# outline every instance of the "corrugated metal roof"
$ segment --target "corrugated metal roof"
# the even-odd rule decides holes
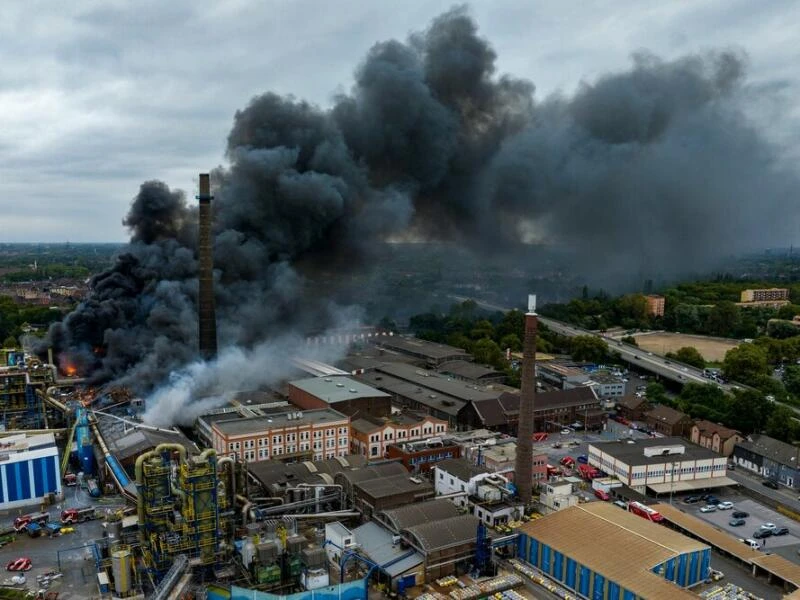
[[[729,534],[694,516],[686,513],[671,505],[662,503],[651,505],[653,509],[658,511],[664,518],[703,540],[746,562],[750,562],[755,557],[760,555],[759,551],[752,549]]]
[[[354,483],[354,487],[374,499],[386,498],[400,494],[407,494],[413,492],[416,498],[433,495],[433,485],[421,479],[419,484],[411,480],[408,472],[387,477],[374,478]]]
[[[417,525],[406,529],[411,536],[416,539],[422,549],[427,553],[455,546],[464,545],[475,542],[477,537],[477,528],[479,520],[474,515],[461,515],[434,522]]]
[[[750,561],[759,567],[772,573],[798,587],[800,587],[800,565],[796,564],[777,554],[761,554]]]
[[[424,557],[418,552],[402,548],[399,544],[392,545],[392,533],[383,528],[376,523],[370,521],[354,529],[355,541],[364,553],[372,560],[381,567],[384,572],[394,577],[422,564]],[[392,563],[387,568],[382,566]]]
[[[581,506],[574,506],[538,519],[523,526],[521,531],[595,571],[637,595],[653,600],[667,600],[697,597],[689,592],[653,573],[650,569],[682,553],[703,550],[706,545],[606,503],[597,502]]]
[[[455,516],[459,516],[459,509],[454,503],[446,499],[437,499],[430,501],[408,505],[400,508],[384,511],[383,515],[388,524],[397,532],[410,527],[429,522],[435,522]]]
[[[471,478],[484,473],[490,473],[489,469],[482,466],[475,465],[469,461],[463,458],[445,459],[435,464],[435,469],[442,471],[464,482],[468,482]]]

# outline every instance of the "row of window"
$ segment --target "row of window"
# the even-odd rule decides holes
[[[329,451],[325,453],[318,452],[314,454],[313,460],[322,460],[323,458],[330,459],[339,456],[344,456],[348,453],[343,450],[337,451]],[[246,461],[256,461],[256,450],[245,450],[243,454]],[[260,449],[258,452],[258,460],[266,460],[270,458],[269,451],[266,449]],[[272,458],[282,456],[283,452],[281,448],[276,448],[272,454]],[[232,459],[241,458],[237,452],[231,452],[228,454]],[[295,447],[289,446],[287,449],[286,454],[291,454],[295,452]],[[305,448],[306,452],[309,448]]]
[[[274,436],[272,448],[274,454],[279,454],[280,446],[283,442],[277,438],[281,436]],[[242,447],[242,442],[232,442],[228,444],[228,451],[239,451]],[[348,437],[339,437],[338,447],[348,447]],[[330,448],[336,447],[336,439],[330,438],[325,441],[325,447]],[[244,449],[249,449],[254,448],[253,440],[246,440],[244,443]],[[317,440],[313,443],[315,449],[322,449],[322,440]],[[302,442],[300,445],[301,449],[309,450],[309,442]],[[268,453],[266,448],[262,448],[259,452],[264,452]],[[294,442],[294,437],[289,440],[287,436],[287,442]],[[288,445],[289,448],[294,448],[294,445]]]
[[[453,452],[443,452],[445,453],[433,454],[427,456],[411,457],[410,464],[419,464],[427,462],[437,462],[449,458],[453,458]]]
[[[445,433],[445,425],[438,424],[435,425],[435,429],[430,427],[424,427],[421,434],[424,436],[432,435],[434,433]],[[407,434],[406,430],[397,430],[397,439],[405,439]],[[419,437],[420,433],[420,429],[411,429],[409,438]],[[385,432],[383,436],[383,440],[386,441],[392,440],[394,434],[391,432]],[[371,442],[379,442],[381,437],[380,434],[373,434],[369,437]]]

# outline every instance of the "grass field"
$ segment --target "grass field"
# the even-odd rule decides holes
[[[639,347],[655,354],[663,355],[669,352],[675,352],[682,347],[689,346],[695,347],[706,360],[712,362],[721,362],[728,350],[739,345],[739,341],[693,335],[663,332],[647,334],[638,334],[634,336]]]

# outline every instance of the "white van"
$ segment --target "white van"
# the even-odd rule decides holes
[[[746,539],[741,540],[741,541],[753,549],[758,550],[761,548],[761,544],[756,540],[755,539],[748,538]]]

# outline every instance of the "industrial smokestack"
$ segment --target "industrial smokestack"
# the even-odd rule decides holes
[[[217,341],[215,307],[213,280],[213,263],[211,229],[211,199],[209,174],[200,174],[199,185],[199,233],[198,240],[199,262],[199,296],[198,300],[199,332],[199,352],[206,361],[215,358],[217,351]]]
[[[536,295],[529,295],[528,310],[525,316],[525,330],[523,346],[523,356],[521,380],[521,391],[515,472],[517,473],[516,482],[519,499],[526,506],[532,502],[532,443],[534,424],[534,409],[536,389],[535,373],[536,341],[538,325],[538,319],[535,312],[536,306]]]

